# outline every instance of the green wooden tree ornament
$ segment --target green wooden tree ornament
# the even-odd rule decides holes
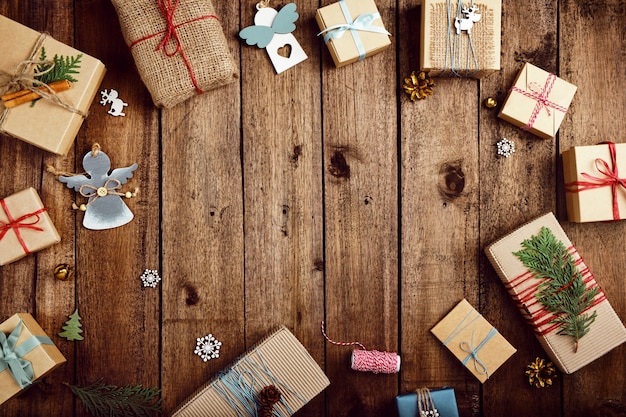
[[[63,327],[64,331],[59,333],[58,335],[70,341],[79,340],[85,340],[80,334],[84,331],[80,328],[82,327],[81,321],[80,323],[81,318],[78,313],[78,309],[76,309],[74,313],[68,317],[71,318],[67,321]]]

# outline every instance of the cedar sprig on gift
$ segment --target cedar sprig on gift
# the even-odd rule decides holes
[[[36,73],[40,75],[35,75],[34,78],[43,83],[48,84],[58,81],[66,80],[72,82],[78,82],[71,74],[79,74],[79,71],[80,65],[83,54],[79,54],[75,56],[59,56],[55,54],[51,64],[47,59],[46,51],[44,47],[42,47],[39,60],[43,62],[37,65]]]
[[[542,227],[539,234],[521,242],[523,249],[514,253],[529,271],[542,281],[539,285],[535,297],[548,311],[556,316],[551,322],[559,325],[558,334],[570,336],[575,340],[575,353],[578,349],[578,344],[580,339],[587,334],[597,315],[596,310],[590,315],[584,312],[593,305],[594,300],[600,289],[596,286],[587,288],[582,275],[576,266],[575,261],[572,255],[562,242],[557,239],[549,228]]]
[[[258,405],[257,412],[258,417],[272,417],[273,415],[274,404],[281,400],[281,394],[278,388],[273,385],[268,386],[264,387],[258,395],[257,400]]]
[[[94,383],[85,387],[64,383],[81,401],[88,412],[96,417],[152,417],[154,412],[161,413],[161,390],[156,387],[149,388],[145,388],[141,385],[119,387],[114,385],[107,385],[100,379]]]
[[[434,80],[429,76],[427,72],[422,71],[417,74],[413,71],[410,76],[404,79],[404,83],[403,87],[406,93],[410,95],[411,102],[412,101],[424,99],[433,94]]]

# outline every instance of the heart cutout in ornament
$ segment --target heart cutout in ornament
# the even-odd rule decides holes
[[[277,51],[276,51],[278,55],[288,59],[291,56],[292,48],[290,44],[285,44],[285,45],[277,49]]]

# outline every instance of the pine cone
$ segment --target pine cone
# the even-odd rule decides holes
[[[271,417],[273,413],[274,404],[281,400],[281,394],[279,390],[274,385],[270,385],[263,388],[259,394],[257,399],[258,403],[258,417]]]

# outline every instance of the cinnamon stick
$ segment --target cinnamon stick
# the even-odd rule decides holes
[[[29,102],[37,99],[42,96],[36,92],[29,90],[25,89],[20,91],[6,94],[0,97],[4,103],[5,108],[11,108],[21,104]],[[71,87],[71,83],[66,80],[60,80],[47,85],[55,92],[61,92],[67,90]],[[46,91],[48,90],[44,87],[39,87],[39,90]]]

